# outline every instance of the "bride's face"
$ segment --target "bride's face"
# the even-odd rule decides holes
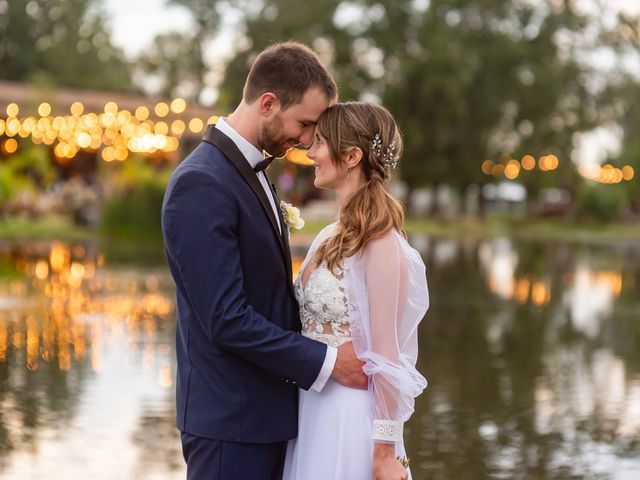
[[[325,138],[315,132],[313,144],[306,155],[314,162],[315,170],[315,176],[314,185],[318,188],[336,188],[344,177],[344,169],[336,166],[331,157],[330,151]]]

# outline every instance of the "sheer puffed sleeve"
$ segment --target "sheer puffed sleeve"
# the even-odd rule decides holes
[[[426,380],[415,368],[418,352],[417,329],[428,307],[428,294],[424,265],[418,253],[396,232],[391,232],[383,237],[369,242],[363,253],[350,261],[346,269],[351,307],[351,332],[356,353],[365,363],[364,371],[370,378],[369,386],[373,396],[374,420],[372,428],[374,440],[380,442],[402,441],[403,424],[413,413],[416,396],[420,394],[427,384]]]

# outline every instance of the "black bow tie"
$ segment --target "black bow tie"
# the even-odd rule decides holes
[[[258,172],[263,171],[272,163],[275,158],[274,156],[268,156],[261,161],[257,163],[255,167],[253,168],[254,172]]]

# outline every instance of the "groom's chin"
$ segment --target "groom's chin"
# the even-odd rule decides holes
[[[276,150],[274,147],[274,152],[270,154],[278,158],[284,157],[287,153],[289,149],[290,148],[278,147]]]

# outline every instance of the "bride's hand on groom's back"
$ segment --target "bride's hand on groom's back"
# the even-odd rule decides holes
[[[364,362],[357,358],[354,351],[352,343],[348,342],[338,347],[337,359],[331,375],[335,380],[347,387],[361,389],[367,389],[368,385],[368,379],[363,370]]]

